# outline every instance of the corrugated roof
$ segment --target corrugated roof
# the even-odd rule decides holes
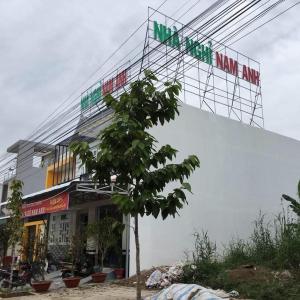
[[[71,182],[77,182],[77,180],[74,180],[72,181],[58,185],[55,186],[50,188],[46,189],[33,193],[23,196],[23,200],[34,197],[40,195],[50,192],[55,191],[69,186],[73,183]]]

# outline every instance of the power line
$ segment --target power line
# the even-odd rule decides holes
[[[293,7],[294,6],[295,6],[294,4],[293,6],[289,8],[289,9]],[[228,22],[230,19],[230,18],[226,21]],[[226,22],[225,25],[223,26],[226,26]],[[297,5],[298,4],[300,3],[295,4]],[[229,21],[232,22],[232,21],[233,20]],[[253,3],[255,2],[254,0]],[[274,19],[273,17],[272,19]],[[220,30],[219,28],[218,30]],[[251,8],[251,7],[250,6],[250,8]],[[287,11],[287,10],[286,9],[286,11]],[[281,12],[281,14],[282,14],[282,13]],[[237,15],[237,17],[238,17],[238,16]],[[271,21],[271,20],[270,19],[270,21]],[[224,24],[224,23],[223,22],[223,24]],[[211,24],[210,23],[210,25],[211,25]],[[260,27],[261,27],[261,26],[260,25]],[[216,27],[215,26],[215,28],[216,28]],[[246,35],[245,34],[245,36],[246,36]],[[179,54],[180,56],[180,53]],[[148,54],[147,53],[147,55],[148,55]],[[178,57],[178,56],[177,55],[177,57]]]
[[[279,13],[273,17],[269,19],[269,20],[258,26],[252,30],[241,37],[234,41],[229,45],[231,45],[235,44],[235,43],[249,35],[262,27],[272,21],[279,17],[290,10],[296,6],[300,4],[300,2],[298,2],[293,5],[292,5],[285,10]]]
[[[129,37],[109,56],[90,76],[80,85],[80,87],[75,90],[71,95],[67,97],[65,101],[56,108],[37,128],[33,133],[33,134],[25,139],[29,140],[32,139],[35,133],[36,134],[41,127],[47,124],[53,120],[49,120],[52,116],[56,114],[56,113],[66,102],[72,98],[74,94],[88,82],[97,72],[101,70],[106,63],[126,44],[143,26],[147,21],[146,19],[135,31],[131,33]],[[156,10],[160,9],[168,0],[164,0],[158,7]],[[48,121],[46,124],[44,123]]]
[[[41,128],[46,128],[44,132],[43,132],[38,136],[36,136],[35,140],[36,140],[43,135],[45,131],[47,131],[52,128],[55,127],[56,123],[52,124],[54,123],[52,122],[56,120],[63,119],[67,116],[66,115],[63,111],[62,113],[59,113],[61,114],[57,116],[53,119],[52,117],[52,121],[53,120],[51,123],[49,122]],[[217,4],[219,4],[223,2],[223,3],[228,1],[217,1]],[[72,106],[70,110],[69,108],[69,111],[73,111],[73,110]],[[47,124],[50,123],[50,127],[47,127]],[[41,142],[45,141],[45,139],[40,141]],[[166,2],[164,1],[161,6]],[[212,8],[215,4],[211,6]],[[156,9],[155,12],[157,11]]]
[[[225,1],[219,1],[216,3],[220,3]],[[212,7],[213,7],[213,6],[212,5]]]

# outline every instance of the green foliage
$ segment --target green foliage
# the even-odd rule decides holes
[[[84,248],[86,245],[86,234],[85,232],[81,232],[77,234],[72,236],[70,245],[68,253],[67,261],[70,261],[72,265],[72,273],[74,270],[74,265],[81,260],[81,256],[82,256],[84,252]]]
[[[298,183],[298,193],[299,201],[298,201],[287,195],[283,194],[282,196],[286,201],[290,202],[290,208],[296,213],[299,218],[300,216],[300,180]]]
[[[195,155],[191,155],[178,164],[170,163],[176,156],[177,150],[166,144],[158,150],[156,139],[148,132],[153,126],[162,125],[174,119],[179,114],[178,105],[178,96],[181,90],[180,82],[165,82],[161,91],[154,87],[158,80],[151,71],[145,71],[145,78],[131,83],[129,92],[125,92],[117,99],[110,95],[105,96],[104,101],[107,107],[113,109],[114,113],[112,123],[101,132],[99,136],[100,141],[98,154],[95,158],[87,143],[75,143],[71,145],[71,150],[79,156],[88,173],[93,175],[93,180],[103,185],[111,185],[111,176],[117,176],[117,185],[127,191],[127,193],[117,193],[112,194],[112,200],[119,208],[122,214],[134,216],[135,226],[134,230],[136,247],[137,285],[137,299],[141,299],[138,224],[138,216],[151,215],[157,218],[160,214],[164,220],[169,216],[175,217],[178,212],[187,202],[185,191],[191,191],[190,185],[185,181],[200,164],[199,160]],[[180,186],[174,189],[167,195],[162,194],[166,186],[173,181],[179,182]]]
[[[1,224],[0,227],[0,247],[2,250],[1,256],[3,257],[7,255],[7,251],[9,244],[8,242],[11,234],[9,227],[5,224]]]
[[[250,252],[250,247],[249,243],[239,238],[235,239],[233,239],[229,244],[225,246],[225,250],[223,255],[224,263],[226,267],[234,267],[245,264],[249,263],[251,261]]]
[[[280,214],[275,221],[275,227],[276,231],[274,241],[276,251],[273,263],[275,267],[282,268],[292,268],[297,269],[300,264],[300,224],[299,220],[296,222],[286,214]]]
[[[247,298],[261,300],[279,300],[284,299],[293,300],[300,299],[300,275],[299,271],[300,261],[300,223],[298,206],[298,202],[283,194],[283,198],[291,203],[290,207],[296,215],[296,219],[291,216],[289,211],[284,211],[273,219],[273,223],[267,222],[265,216],[260,213],[257,219],[254,223],[254,228],[249,240],[234,239],[226,246],[222,258],[217,259],[217,250],[214,243],[209,238],[207,232],[201,234],[195,233],[195,244],[192,259],[186,263],[184,267],[183,282],[190,283],[197,283],[215,288],[221,288],[229,291],[234,289],[238,291],[243,298]],[[274,270],[282,271],[288,269],[292,277],[283,278],[276,277]],[[242,265],[255,265],[257,271],[245,268],[241,268]],[[300,182],[298,188],[298,195],[300,192]]]
[[[216,261],[217,256],[216,251],[216,244],[212,242],[209,238],[208,233],[203,231],[201,234],[197,232],[194,233],[195,242],[194,243],[194,250],[192,254],[193,257],[193,261],[197,263],[206,262],[211,262]]]
[[[252,264],[261,265],[275,269],[297,269],[300,264],[300,222],[294,223],[293,219],[289,217],[288,213],[282,213],[273,219],[273,225],[271,228],[270,223],[265,223],[265,217],[261,213],[255,223],[255,227],[249,241],[241,240],[243,239],[232,240],[226,247],[224,253],[224,262],[227,267],[235,267],[244,264]]]
[[[271,231],[270,224],[265,222],[265,216],[260,213],[258,219],[253,223],[255,224],[253,232],[250,238],[250,257],[255,263],[260,264],[264,264],[274,258],[276,251],[275,245],[274,238]]]
[[[183,269],[182,282],[191,283],[195,283],[208,285],[214,288],[217,283],[217,279],[218,275],[222,269],[222,265],[217,259],[216,244],[210,240],[207,232],[200,233],[196,232],[194,234],[195,240],[194,245],[194,249],[192,253],[192,259],[186,263]]]
[[[298,300],[300,293],[300,278],[295,274],[295,278],[288,281],[281,281],[277,279],[271,279],[267,281],[256,281],[246,280],[239,282],[234,281],[229,279],[224,269],[221,275],[222,278],[219,282],[218,287],[229,291],[234,289],[238,291],[242,298],[261,300],[283,300],[281,299],[290,300]]]
[[[7,223],[7,226],[10,233],[9,240],[8,239],[9,245],[15,245],[21,240],[23,232],[22,206],[22,198],[23,194],[22,192],[23,184],[21,181],[17,180],[13,180],[10,187],[11,192],[11,196],[8,198],[8,202],[7,207],[10,212],[10,217]]]
[[[163,91],[158,91],[155,86],[157,79],[152,72],[146,70],[144,79],[132,83],[129,92],[125,92],[117,99],[108,94],[104,99],[105,104],[114,110],[114,116],[111,125],[104,129],[99,136],[100,141],[98,154],[95,158],[87,143],[83,142],[71,144],[71,150],[80,157],[89,174],[94,174],[94,180],[104,185],[109,185],[112,174],[117,176],[117,184],[128,190],[128,195],[117,193],[113,194],[112,199],[123,213],[133,216],[140,215],[153,215],[156,219],[160,213],[164,220],[170,215],[174,217],[187,201],[185,191],[191,191],[190,185],[185,181],[200,164],[198,158],[193,154],[178,164],[167,163],[176,157],[177,150],[168,145],[163,146],[157,150],[157,141],[148,131],[152,126],[161,125],[174,119],[178,112],[178,96],[182,86],[178,83],[165,82]],[[161,194],[168,183],[178,180],[181,185],[166,196]]]
[[[124,225],[122,223],[111,217],[105,217],[98,221],[87,225],[87,236],[94,238],[98,246],[99,251],[101,256],[101,266],[103,270],[103,262],[108,250],[115,247],[121,237],[122,233],[124,229]]]
[[[215,288],[221,288],[229,291],[233,289],[239,291],[240,295],[246,298],[265,300],[274,300],[285,299],[294,300],[299,299],[300,291],[300,275],[299,271],[300,261],[300,221],[295,222],[290,216],[288,212],[284,212],[275,218],[273,227],[265,220],[265,216],[261,214],[254,223],[254,229],[248,241],[237,238],[225,246],[225,250],[222,257],[217,258],[217,250],[214,243],[210,240],[207,232],[194,234],[195,238],[195,243],[192,255],[192,259],[185,264],[182,281],[186,283],[197,283]],[[292,277],[284,280],[276,278],[274,270],[282,271],[287,269],[291,271]],[[241,265],[254,265],[262,271],[251,271],[247,272],[247,269],[241,269]],[[229,270],[234,270],[240,274],[236,278],[229,276]],[[256,272],[258,277],[251,277]]]

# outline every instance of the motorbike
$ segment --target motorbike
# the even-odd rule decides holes
[[[43,271],[44,266],[40,263],[36,263],[28,264],[30,263],[25,263],[20,265],[20,270],[13,270],[13,273],[12,280],[10,280],[11,272],[10,270],[6,270],[2,269],[0,271],[0,278],[1,276],[0,287],[3,288],[7,288],[10,286],[14,287],[13,288],[21,286],[25,286],[27,284],[31,285],[32,280],[33,281],[39,281],[43,279],[45,277],[43,276],[44,270]]]
[[[47,273],[51,273],[51,272],[59,270],[63,268],[64,267],[62,261],[60,260],[55,259],[52,254],[48,252],[46,258],[47,265],[46,268]]]
[[[83,277],[81,278],[87,277],[93,273],[94,273],[94,270],[92,262],[88,259],[86,258],[83,262],[79,261],[75,262],[74,266],[74,270],[72,272],[72,269],[68,268],[62,268],[61,273],[61,277],[64,278],[75,276]]]

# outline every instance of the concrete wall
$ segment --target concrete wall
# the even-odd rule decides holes
[[[3,184],[0,183],[0,204],[2,201],[2,196],[3,188]]]
[[[25,141],[19,148],[17,160],[17,169],[16,178],[24,182],[23,191],[24,196],[25,195],[29,194],[45,189],[46,168],[41,168],[33,167],[33,161],[34,151],[33,142]]]
[[[170,264],[184,258],[184,251],[193,249],[193,231],[208,230],[209,236],[220,244],[225,243],[235,236],[248,237],[253,227],[253,222],[257,217],[260,210],[272,217],[281,211],[281,194],[286,193],[292,196],[296,194],[297,183],[300,178],[300,142],[265,130],[259,129],[182,104],[180,116],[174,121],[162,127],[153,128],[151,132],[161,144],[169,144],[179,150],[176,160],[181,161],[190,154],[196,154],[201,161],[201,168],[196,171],[189,180],[191,184],[193,193],[188,195],[189,205],[182,209],[179,217],[173,218],[163,221],[159,217],[156,221],[151,217],[144,217],[140,222],[141,262],[142,268],[147,268],[157,265]],[[131,274],[135,272],[135,249],[134,238],[131,232],[130,245],[131,254],[130,269]]]

